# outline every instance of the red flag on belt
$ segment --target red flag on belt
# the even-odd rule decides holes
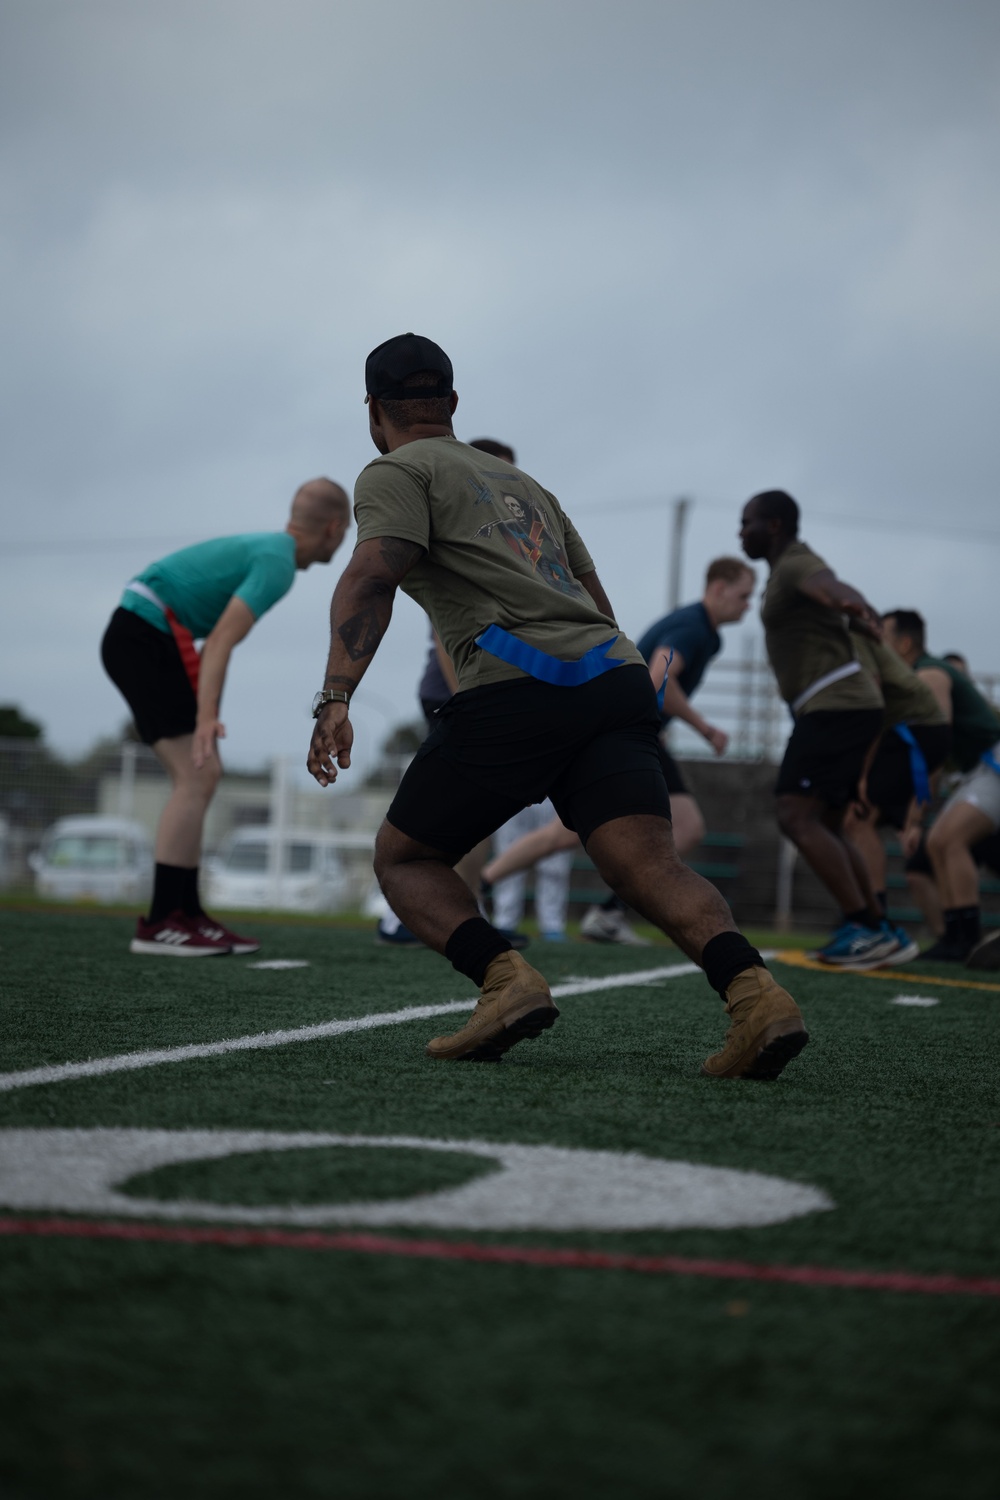
[[[178,648],[181,660],[192,689],[197,697],[200,663],[200,656],[195,646],[192,633],[183,626],[170,608],[165,608],[165,616]]]

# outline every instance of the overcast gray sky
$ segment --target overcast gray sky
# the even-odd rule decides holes
[[[158,554],[206,537],[279,526],[298,483],[323,472],[349,487],[372,454],[363,405],[363,358],[381,340],[411,327],[442,342],[455,364],[459,436],[500,436],[578,522],[625,628],[637,635],[664,608],[671,499],[692,495],[683,594],[696,598],[705,561],[735,544],[741,503],[758,488],[787,487],[803,505],[805,538],[879,606],[915,605],[928,615],[937,649],[962,649],[980,669],[1000,669],[995,623],[1000,540],[997,421],[1000,332],[1000,6],[986,0],[423,0],[368,5],[312,0],[1,0],[0,152],[3,387],[0,478],[5,543],[0,569],[1,697],[43,721],[52,746],[73,755],[122,723],[127,711],[99,667],[98,642],[124,582]],[[308,706],[325,664],[328,599],[350,543],[328,568],[313,568],[236,651],[224,705],[232,764],[307,751]],[[355,704],[361,764],[393,721],[414,716],[426,628],[404,598]],[[730,653],[758,626],[754,618],[726,636]]]

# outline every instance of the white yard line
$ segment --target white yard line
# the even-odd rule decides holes
[[[0,1075],[0,1092],[86,1078],[245,1051],[283,1046],[287,1044],[312,1041],[379,1027],[395,1025],[468,1010],[476,1002],[474,997],[435,1005],[414,1006],[399,1010],[232,1038],[216,1042],[184,1045],[118,1055],[81,1062],[44,1066]],[[700,972],[694,963],[681,963],[652,969],[577,981],[553,987],[552,994],[557,999],[611,989],[641,986]]]

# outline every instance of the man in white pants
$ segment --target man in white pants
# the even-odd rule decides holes
[[[556,942],[564,940],[570,878],[574,856],[574,847],[545,856],[535,864],[535,906],[541,936],[544,941]],[[526,871],[521,871],[498,881],[492,888],[492,920],[495,927],[508,934],[517,930],[524,913],[526,881]],[[496,853],[501,854],[524,836],[548,825],[558,816],[550,800],[528,806],[500,828],[493,837]]]

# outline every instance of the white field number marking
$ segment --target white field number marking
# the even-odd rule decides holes
[[[249,1035],[208,1043],[190,1044],[122,1054],[86,1061],[44,1066],[0,1075],[0,1093],[27,1087],[39,1086],[155,1066],[224,1055],[232,1052],[261,1049],[324,1039],[349,1033],[467,1011],[475,1004],[475,997],[434,1005],[414,1006],[391,1012],[375,1012],[359,1017]],[[700,972],[694,963],[682,963],[632,973],[581,980],[553,987],[551,993],[556,998],[648,984]]]
[[[916,995],[899,995],[891,999],[890,1003],[899,1006],[921,1008],[928,1008],[936,1006],[940,1003],[939,998]]]
[[[759,1228],[835,1207],[832,1201],[815,1187],[757,1173],[653,1158],[639,1154],[477,1141],[231,1130],[67,1129],[0,1130],[0,1204],[15,1211],[46,1211],[243,1224],[409,1226],[441,1229],[582,1231]],[[261,1207],[132,1197],[119,1190],[132,1177],[170,1164],[218,1159],[254,1152],[330,1147],[403,1148],[468,1154],[490,1160],[498,1169],[456,1188],[391,1201]]]

